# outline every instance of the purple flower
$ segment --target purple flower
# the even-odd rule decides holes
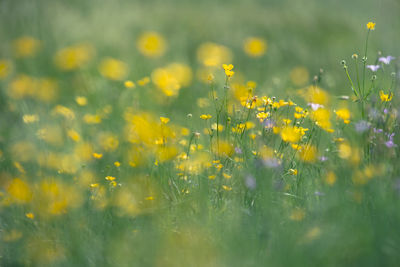
[[[270,129],[274,127],[275,126],[275,122],[273,120],[269,119],[266,120],[262,123],[264,123],[264,127]]]
[[[355,129],[358,133],[362,133],[366,131],[370,128],[370,123],[366,121],[362,120],[358,122],[355,125]]]
[[[248,189],[253,190],[256,188],[256,179],[251,175],[247,175],[245,178],[245,184]]]
[[[385,143],[386,147],[390,148],[397,147],[397,145],[392,141],[394,140],[390,140],[386,142]]]
[[[276,168],[280,167],[280,163],[281,164],[279,160],[275,158],[266,158],[268,159],[263,159],[263,164],[267,167],[272,168]]]
[[[238,154],[242,154],[242,152],[241,148],[237,147],[235,147],[235,153]]]
[[[373,128],[373,131],[376,135],[378,133],[382,133],[383,131],[384,130],[379,128],[377,129],[378,128]]]
[[[318,159],[322,162],[324,162],[328,160],[329,159],[325,156],[322,156]]]
[[[385,142],[386,147],[390,148],[397,147],[397,145],[393,142],[393,138],[395,134],[396,133],[391,133],[393,134],[389,134],[387,135],[389,139],[387,142]]]
[[[381,62],[387,65],[391,63],[390,62],[394,59],[395,59],[395,57],[388,55],[390,56],[385,57],[381,57],[379,58],[379,62]]]
[[[367,65],[366,67],[372,71],[372,72],[376,72],[380,67],[379,65]]]

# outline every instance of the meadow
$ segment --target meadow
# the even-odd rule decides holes
[[[0,0],[0,266],[400,266],[400,130],[399,126],[400,40],[400,2],[396,0],[366,1],[269,0],[196,1],[168,0],[131,1],[79,0]]]

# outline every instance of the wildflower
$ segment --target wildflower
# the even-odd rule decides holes
[[[389,94],[386,94],[382,91],[384,90],[380,90],[379,95],[382,102],[390,102],[392,100],[393,94],[391,91]]]
[[[22,120],[23,118],[23,122],[27,124],[37,122],[39,121],[39,116],[36,114],[25,114],[27,115],[23,115]]]
[[[83,121],[88,124],[97,124],[101,123],[101,117],[98,115],[89,114],[85,114],[83,118]]]
[[[385,142],[386,147],[391,148],[396,147],[398,146],[394,143],[393,138],[395,134],[396,133],[394,133],[386,135],[388,136],[389,140]]]
[[[297,127],[287,126],[281,130],[280,134],[283,141],[292,143],[296,143],[300,140],[301,136],[299,129]]]
[[[381,57],[377,60],[379,60],[379,62],[381,62],[387,65],[391,63],[390,62],[394,59],[395,59],[395,57],[388,55],[390,56],[385,57]]]
[[[143,86],[147,85],[150,81],[150,78],[148,77],[143,77],[143,78],[137,81],[137,82],[139,86]]]
[[[352,154],[352,150],[351,145],[346,142],[344,142],[340,144],[338,148],[339,150],[339,157],[343,159],[349,159]]]
[[[73,46],[67,47],[60,50],[55,54],[54,59],[55,65],[60,69],[64,71],[71,71],[79,68],[88,63],[94,54],[94,50],[92,46],[87,44],[79,44]]]
[[[315,162],[315,161],[317,157],[317,149],[316,147],[312,145],[308,145],[308,146],[301,149],[299,155],[300,159],[305,162],[311,163]]]
[[[362,120],[358,122],[355,125],[355,129],[358,133],[362,133],[366,131],[370,128],[371,124],[368,122],[364,120]]]
[[[296,169],[289,169],[289,173],[292,175],[297,176],[298,172],[298,170]]]
[[[34,56],[36,54],[40,47],[40,41],[37,40],[29,36],[25,36],[17,39],[13,42],[14,54],[15,52],[16,56],[21,58]]]
[[[70,137],[73,141],[78,142],[79,142],[81,138],[79,134],[79,133],[72,129],[69,129],[67,133],[68,137]]]
[[[12,65],[8,60],[1,60],[0,58],[0,80],[5,78],[8,77],[11,71]]]
[[[345,124],[351,123],[350,122],[350,112],[347,108],[343,108],[341,109],[340,109],[335,112],[337,116],[337,118],[342,119]]]
[[[329,185],[331,186],[336,182],[337,178],[334,172],[330,171],[330,173],[329,171],[325,177],[325,182]]]
[[[80,106],[86,106],[87,104],[87,98],[83,96],[77,96],[75,99],[76,103]]]
[[[35,216],[34,215],[32,212],[28,212],[30,213],[26,213],[25,216],[28,218],[33,220]]]
[[[114,181],[116,178],[112,176],[106,176],[105,179],[109,181]]]
[[[267,42],[264,40],[260,38],[252,37],[248,38],[244,41],[244,46],[243,48],[245,52],[248,56],[256,58],[264,55],[267,49]]]
[[[300,208],[297,208],[293,210],[289,218],[294,221],[301,221],[303,220],[305,216],[305,212],[304,210]]]
[[[331,129],[330,115],[330,111],[328,109],[320,108],[311,113],[311,118],[316,122],[314,123],[323,129],[328,132],[333,132],[333,129]]]
[[[127,88],[134,88],[135,87],[135,83],[129,80],[128,80],[124,82],[124,86]]]
[[[209,114],[204,114],[200,115],[200,118],[203,120],[207,120],[212,118],[213,117]]]
[[[261,123],[268,118],[270,114],[268,113],[270,112],[261,112],[259,113],[255,116],[259,119],[260,123]]]
[[[232,177],[233,176],[226,173],[223,173],[223,177],[226,179],[231,179]]]
[[[368,22],[367,24],[367,28],[370,30],[374,30],[375,28],[376,23],[372,22]]]
[[[373,72],[376,72],[380,67],[380,65],[368,65],[365,67],[369,69]]]
[[[211,126],[211,129],[215,131],[218,130],[220,132],[224,130],[224,126],[220,124],[217,125],[217,123],[213,123]]]
[[[165,117],[160,117],[160,120],[162,124],[166,124],[171,120],[169,118]]]
[[[102,76],[111,80],[120,80],[124,78],[127,75],[128,71],[128,66],[123,62],[119,60],[112,58],[106,58],[101,61],[101,62],[98,68]]]
[[[233,76],[235,72],[231,70],[235,67],[231,64],[227,65],[228,64],[224,64],[222,65],[224,70],[227,77],[231,77]]]
[[[120,167],[121,165],[122,164],[118,161],[114,162],[114,164],[115,167]]]
[[[161,56],[165,53],[166,49],[166,44],[165,40],[159,33],[155,32],[146,32],[139,36],[139,37],[136,44],[139,51],[141,53],[145,56],[151,58],[157,58]]]
[[[211,180],[214,180],[216,177],[216,175],[210,175],[207,177]]]
[[[324,108],[324,106],[316,103],[308,103],[308,107],[309,105],[313,111],[315,111],[321,108]]]
[[[253,190],[256,188],[256,179],[251,175],[247,175],[245,178],[245,184],[248,189]]]
[[[97,159],[101,159],[103,156],[103,154],[99,153],[93,153],[92,156]]]
[[[33,194],[28,184],[19,178],[14,178],[10,183],[6,189],[8,193],[11,197],[13,201],[23,204],[24,203],[28,203],[32,198]]]
[[[197,57],[198,59],[204,66],[209,67],[215,67],[219,66],[224,62],[228,62],[232,60],[232,53],[230,49],[224,46],[213,43],[208,42],[203,44],[198,48],[197,53]]]
[[[192,71],[190,67],[184,64],[178,63],[173,63],[162,68],[158,68],[153,71],[151,75],[153,83],[167,96],[174,96],[178,95],[180,89],[191,84],[192,78]]]
[[[222,188],[226,191],[231,191],[232,189],[232,187],[226,185],[222,185]]]

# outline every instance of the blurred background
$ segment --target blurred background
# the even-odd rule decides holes
[[[0,4],[1,38],[0,51],[2,58],[11,54],[10,41],[24,35],[32,36],[44,42],[41,53],[51,55],[59,49],[77,43],[88,42],[95,46],[98,57],[108,56],[117,58],[129,64],[131,79],[147,75],[156,67],[175,60],[196,67],[196,51],[203,42],[211,42],[225,46],[233,52],[232,62],[236,67],[236,71],[243,73],[247,78],[256,81],[268,93],[287,92],[290,86],[287,82],[291,70],[299,65],[307,68],[311,77],[319,72],[320,68],[324,69],[326,76],[324,88],[336,94],[344,94],[348,93],[340,63],[342,59],[350,60],[352,53],[362,54],[364,50],[366,31],[365,22],[374,21],[378,24],[370,39],[370,57],[376,58],[375,51],[382,51],[383,55],[399,53],[400,1],[396,0],[360,1],[330,0],[320,1],[316,0],[280,1],[267,0],[195,1],[172,0],[164,1],[128,1],[120,0],[110,1],[92,0],[80,1],[2,0]],[[137,51],[135,45],[140,34],[147,31],[159,32],[166,40],[166,51],[162,56],[149,61]],[[243,43],[245,39],[254,36],[266,40],[268,46],[265,55],[256,59],[247,57],[243,50]],[[52,73],[52,69],[41,65],[49,62],[27,62],[25,68],[29,68],[42,75]],[[193,84],[190,92],[201,90],[199,85]]]
[[[17,175],[36,185],[45,175],[57,177],[61,193],[69,202],[71,212],[64,214],[58,210],[43,210],[43,220],[31,221],[22,206],[0,206],[1,224],[0,262],[8,266],[159,266],[257,266],[265,259],[274,266],[346,265],[378,266],[384,263],[395,266],[398,258],[400,234],[392,234],[391,229],[398,228],[398,207],[378,199],[375,208],[381,212],[376,216],[369,214],[370,210],[353,202],[342,209],[343,195],[350,195],[342,187],[334,190],[323,202],[311,192],[307,204],[314,212],[300,225],[305,213],[300,210],[294,215],[288,215],[291,200],[275,201],[267,193],[255,216],[236,197],[228,197],[216,216],[212,206],[204,207],[197,198],[158,203],[139,211],[130,206],[121,208],[130,216],[121,215],[111,207],[97,210],[81,199],[89,199],[95,178],[107,185],[103,178],[115,173],[122,182],[134,181],[132,192],[147,200],[152,200],[146,189],[154,187],[155,195],[166,184],[158,183],[170,169],[155,171],[153,161],[144,167],[129,166],[126,155],[130,140],[123,140],[124,117],[133,105],[137,110],[152,112],[156,118],[147,128],[159,129],[159,115],[171,118],[170,124],[187,122],[187,114],[192,112],[198,123],[203,98],[207,98],[209,90],[207,83],[208,66],[216,67],[220,73],[213,72],[222,88],[224,76],[221,63],[232,63],[235,67],[234,84],[252,80],[257,84],[256,95],[276,96],[282,99],[295,98],[298,90],[310,85],[314,76],[323,71],[320,87],[333,96],[352,95],[340,61],[346,60],[350,66],[353,53],[363,56],[367,31],[366,22],[376,22],[376,28],[370,35],[368,56],[372,65],[381,50],[382,55],[400,56],[400,0],[197,0],[147,0],[139,1],[117,0],[0,0],[0,113],[0,149],[5,152],[0,163],[0,184],[5,187]],[[166,81],[171,72],[180,83],[177,93]],[[46,158],[48,154],[62,160],[71,170],[65,170]],[[117,206],[131,200],[127,192],[123,190]],[[93,148],[93,152],[103,151],[104,159],[86,151],[87,147]],[[85,154],[85,161],[74,162],[76,154]],[[157,185],[147,184],[149,172]],[[76,186],[76,178],[91,177]],[[52,187],[45,183],[41,191],[53,191]],[[136,88],[129,91],[131,85],[126,80],[134,81]],[[199,199],[208,201],[208,195],[201,193]],[[322,239],[317,239],[321,231],[317,224],[324,230]],[[134,151],[139,159],[146,153]],[[33,80],[36,87],[30,91],[29,85]],[[257,172],[261,179],[270,174]],[[170,66],[172,61],[183,65]],[[114,162],[121,160],[121,169]],[[302,205],[307,201],[294,199]]]

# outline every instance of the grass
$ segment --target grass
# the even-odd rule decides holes
[[[398,100],[399,66],[399,4],[395,1],[200,1],[38,1],[4,1],[0,2],[0,111],[0,234],[0,266],[260,266],[398,266],[400,247],[400,193]],[[396,57],[388,65],[378,59],[389,55]],[[366,25],[369,20],[376,22],[375,29],[368,29]],[[369,65],[380,65],[376,72],[371,71]]]

